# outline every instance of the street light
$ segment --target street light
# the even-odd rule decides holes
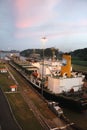
[[[42,69],[42,87],[41,92],[43,97],[43,83],[44,77],[43,79],[44,73],[44,52],[45,44],[47,40],[47,38],[46,37],[42,37],[41,39],[43,52],[43,56]]]

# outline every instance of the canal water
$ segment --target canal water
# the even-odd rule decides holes
[[[84,130],[87,130],[87,111],[82,112],[78,112],[70,109],[64,108],[63,107],[64,114],[70,121],[77,124],[77,126],[78,126]]]
[[[3,59],[7,56],[9,56],[13,53],[11,52],[0,52],[0,58]],[[21,60],[25,60],[26,58],[22,56],[21,57],[19,53],[15,53],[15,52],[12,54],[16,54],[18,57],[19,55]]]
[[[0,58],[2,59],[9,53],[0,52]]]

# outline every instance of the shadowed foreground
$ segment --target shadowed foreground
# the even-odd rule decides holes
[[[19,127],[15,121],[9,108],[9,106],[6,100],[6,99],[3,94],[2,90],[0,88],[0,130],[21,130],[21,128],[19,128]]]

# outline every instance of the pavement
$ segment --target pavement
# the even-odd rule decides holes
[[[22,130],[18,124],[17,124],[16,120],[15,120],[13,115],[11,111],[10,110],[8,103],[0,87],[0,130]]]

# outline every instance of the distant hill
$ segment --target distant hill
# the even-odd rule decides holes
[[[77,60],[83,60],[87,61],[87,48],[82,49],[74,50],[75,51],[68,53],[71,54],[72,58],[72,59]],[[46,48],[44,51],[44,56],[47,57],[52,57],[53,56],[53,52],[54,54],[57,58],[62,57],[60,56],[64,53],[57,50],[59,49],[51,48]],[[40,55],[42,58],[43,56],[43,49],[26,49],[28,50],[21,51],[20,54],[22,56],[28,57],[33,53],[41,54]]]
[[[85,49],[79,49],[74,51],[70,53],[73,58],[73,59],[77,59],[87,61],[87,48],[83,48]]]
[[[41,57],[43,57],[43,49],[29,49],[25,50],[21,52],[20,53],[21,56],[29,57],[32,53],[35,53],[40,54]],[[53,52],[55,56],[58,57],[58,55],[62,53],[63,52],[59,52],[58,49],[52,48],[46,48],[44,51],[44,56],[47,57],[52,57],[53,56]]]

